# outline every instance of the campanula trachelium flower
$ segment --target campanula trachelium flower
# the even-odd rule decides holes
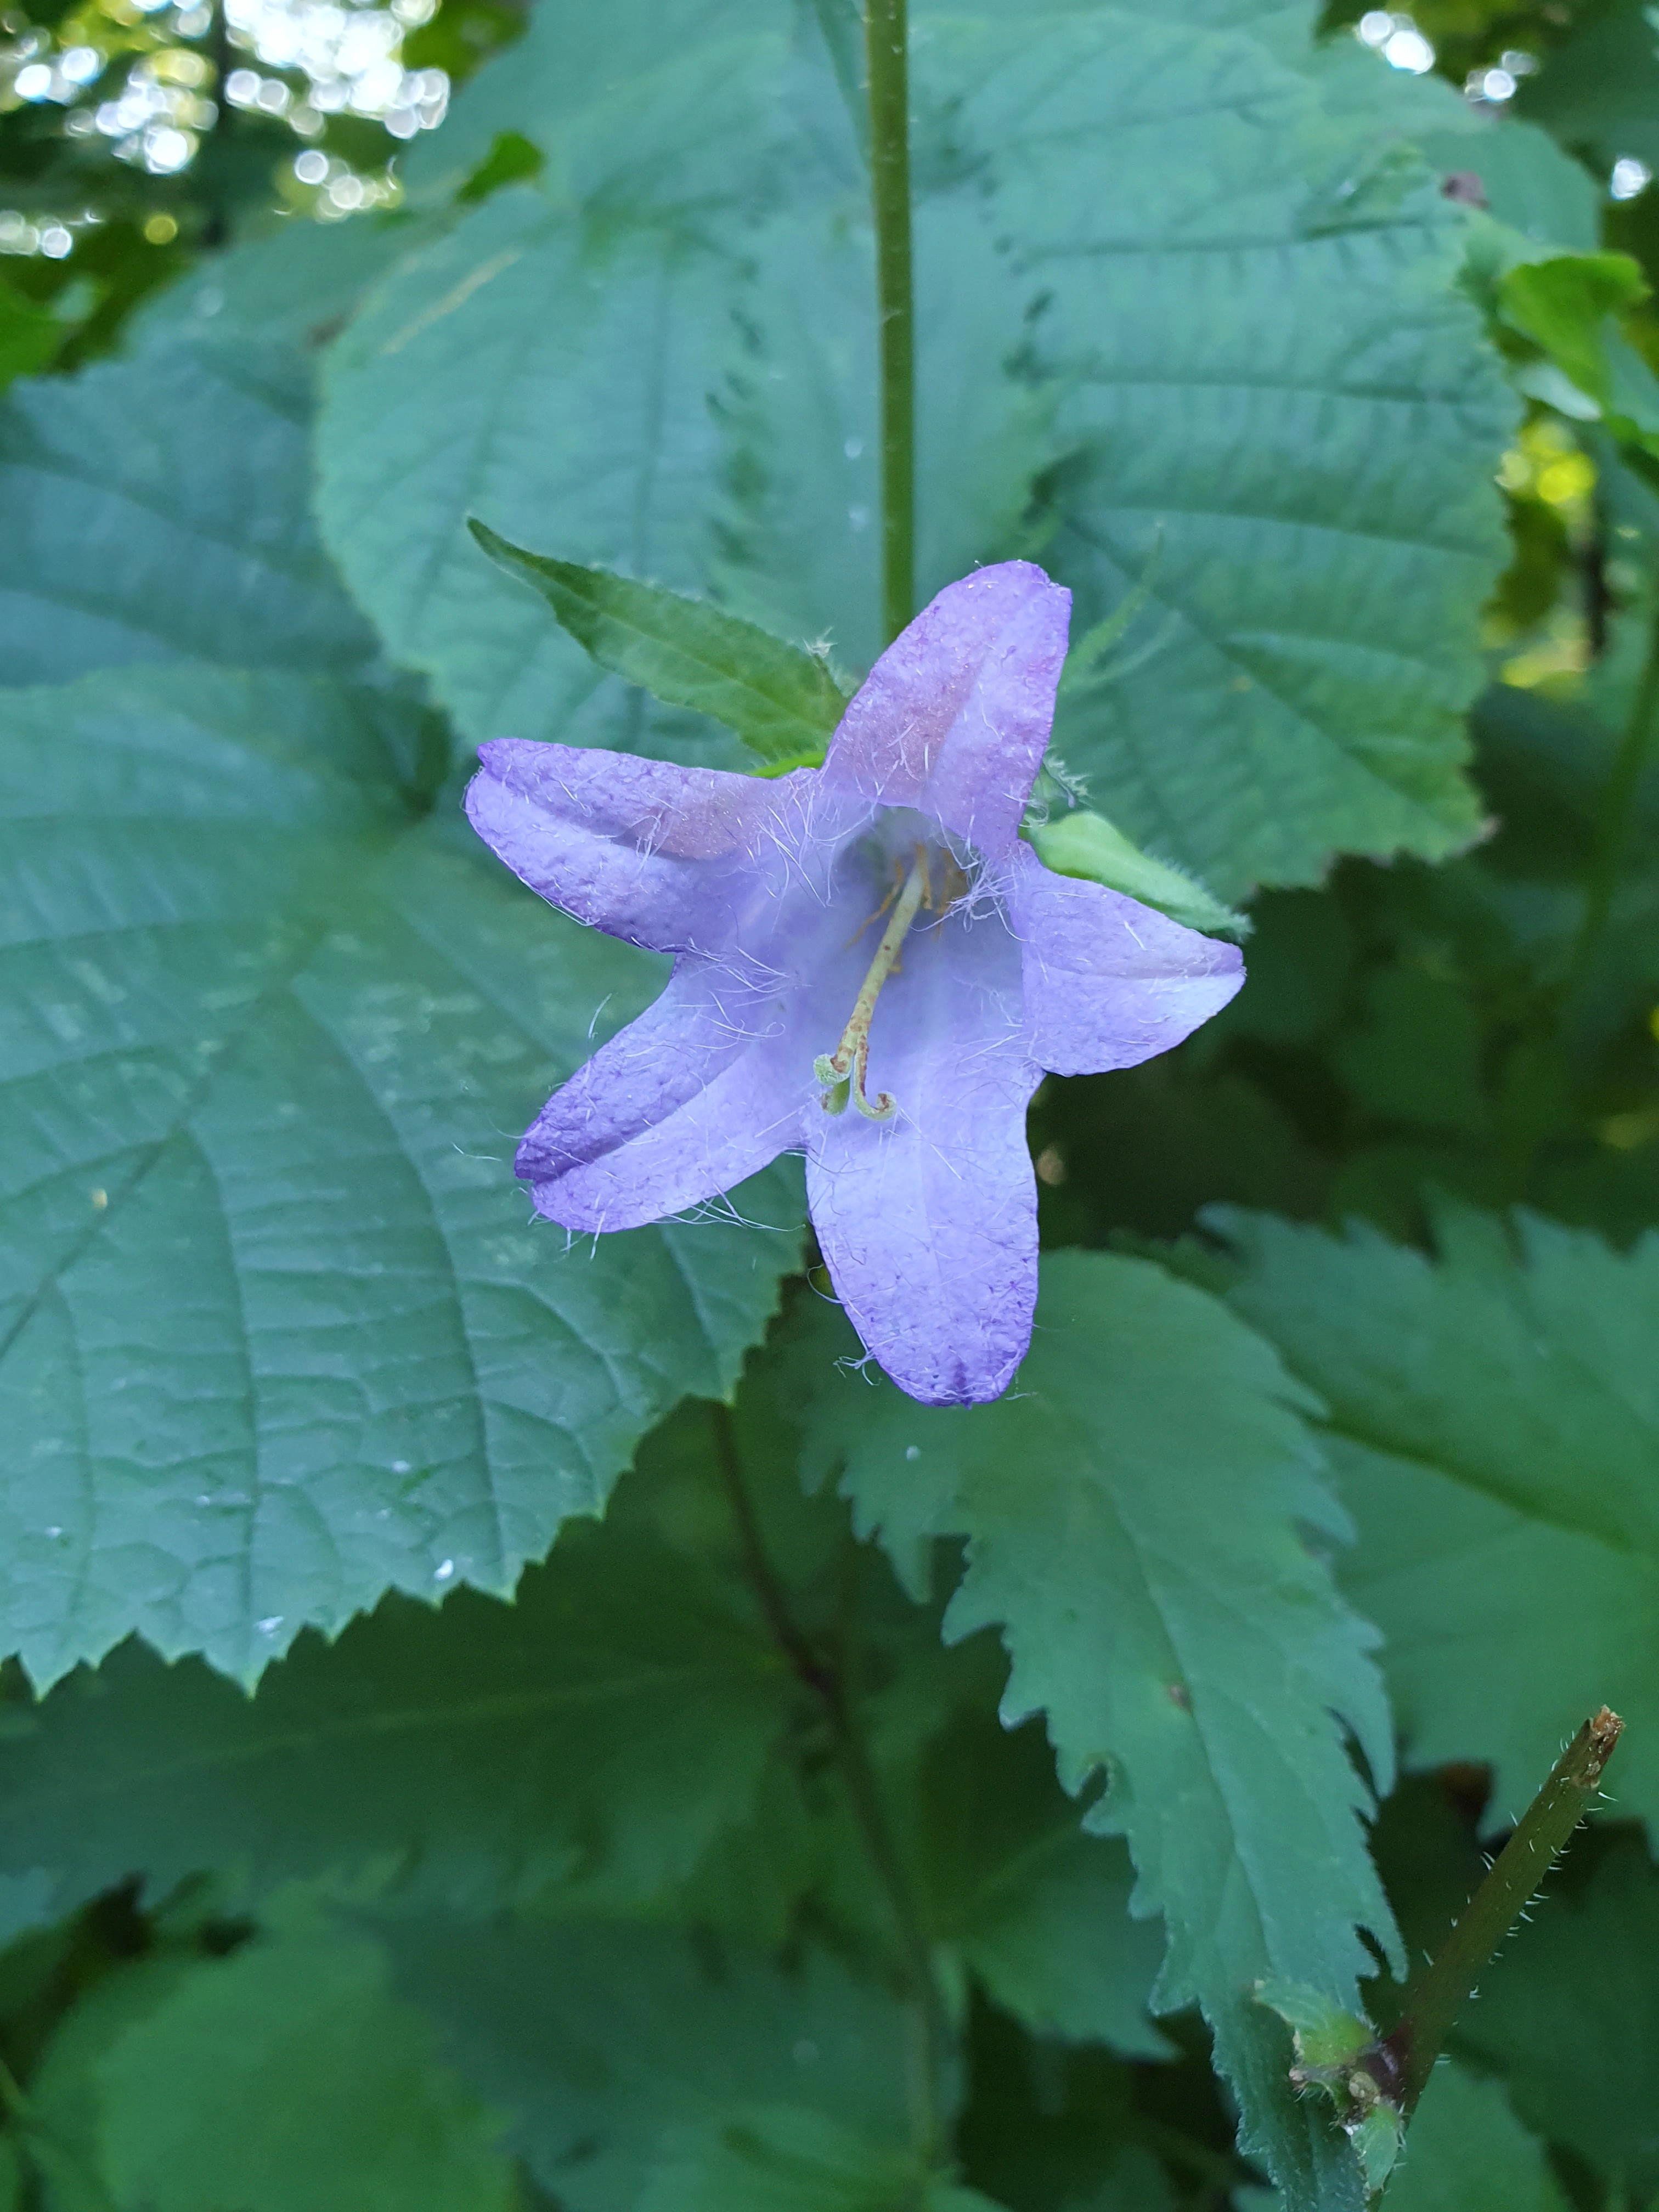
[[[465,805],[475,830],[527,885],[580,921],[675,957],[672,977],[656,1004],[602,1048],[555,1094],[520,1146],[515,1164],[542,1214],[574,1231],[615,1231],[677,1214],[726,1191],[787,1150],[805,1153],[811,1218],[834,1285],[868,1351],[902,1389],[929,1405],[982,1402],[1006,1388],[1029,1343],[1037,1277],[1036,1191],[1025,1135],[1026,1105],[1042,1075],[1127,1068],[1173,1047],[1229,1000],[1243,980],[1241,954],[1102,885],[1051,873],[1018,833],[1050,732],[1071,599],[1032,564],[1009,562],[949,586],[883,655],[848,708],[821,765],[769,780],[548,743],[486,743]]]

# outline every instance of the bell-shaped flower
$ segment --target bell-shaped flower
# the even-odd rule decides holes
[[[617,1231],[699,1206],[790,1149],[805,1153],[810,1212],[835,1290],[869,1352],[902,1389],[929,1405],[985,1401],[1006,1388],[1029,1343],[1038,1273],[1036,1187],[1025,1134],[1026,1106],[1042,1075],[1127,1068],[1173,1047],[1229,1000],[1243,980],[1240,954],[1099,884],[1051,873],[1018,833],[1049,732],[1066,642],[1070,597],[1031,564],[1010,562],[947,587],[883,655],[847,710],[822,765],[769,780],[556,744],[503,739],[486,744],[465,803],[473,827],[526,884],[577,920],[676,958],[662,996],[557,1091],[520,1146],[515,1164],[542,1214],[574,1231]]]

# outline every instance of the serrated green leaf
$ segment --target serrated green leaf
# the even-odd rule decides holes
[[[639,2212],[995,2212],[988,2199],[928,2172],[904,2152],[872,2143],[819,2112],[787,2106],[761,2106],[735,2112],[681,2135],[654,2169],[639,2200]]]
[[[1216,900],[1202,884],[1179,869],[1149,857],[1103,817],[1085,809],[1077,809],[1029,828],[1026,833],[1040,860],[1056,872],[1097,882],[1124,893],[1196,930],[1237,936],[1249,934],[1249,919]]]
[[[580,1250],[528,1226],[506,1155],[553,1085],[589,1054],[599,1012],[614,1027],[654,994],[658,963],[549,914],[476,848],[447,801],[431,820],[398,781],[411,716],[393,697],[281,675],[194,669],[102,674],[61,690],[0,695],[5,855],[4,1231],[0,1274],[0,1427],[14,1444],[3,1473],[0,1637],[43,1685],[137,1629],[167,1656],[191,1650],[247,1681],[311,1622],[333,1632],[391,1586],[435,1598],[466,1581],[505,1593],[568,1515],[595,1513],[642,1433],[687,1390],[723,1395],[793,1261],[799,1203],[786,1170],[747,1186],[736,1201],[776,1226],[665,1224]]]
[[[993,218],[1045,295],[1031,346],[1066,385],[1058,430],[1074,457],[1054,480],[1043,561],[1075,589],[1081,629],[1131,590],[1162,538],[1153,604],[1130,645],[1175,617],[1170,640],[1117,683],[1062,700],[1055,742],[1129,836],[1197,868],[1224,898],[1254,881],[1312,882],[1333,848],[1443,855],[1470,840],[1479,823],[1458,720],[1481,679],[1474,620],[1505,556],[1491,475],[1514,416],[1470,307],[1455,295],[1462,221],[1403,148],[1382,142],[1373,172],[1322,106],[1318,89],[1241,33],[1195,29],[1148,8],[939,33],[916,58],[925,98],[950,106],[953,144],[993,182]]]
[[[1442,1211],[1438,1261],[1352,1223],[1344,1236],[1219,1209],[1213,1217],[1247,1263],[1231,1303],[1278,1346],[1289,1368],[1326,1401],[1328,1445],[1360,1535],[1342,1571],[1346,1588],[1385,1633],[1383,1663],[1413,1763],[1474,1759],[1494,1766],[1494,1814],[1518,1818],[1568,1734],[1605,1701],[1630,1723],[1611,1789],[1622,1808],[1654,1822],[1659,1813],[1659,1374],[1651,1351],[1659,1321],[1659,1238],[1619,1254],[1594,1236],[1523,1214],[1512,1239],[1502,1221],[1460,1209]]]
[[[839,1376],[823,1343],[809,1446],[813,1465],[842,1465],[858,1519],[903,1555],[927,1534],[968,1536],[969,1568],[945,1618],[950,1635],[997,1623],[1013,1660],[1004,1717],[1043,1710],[1068,1788],[1106,1769],[1110,1783],[1089,1825],[1127,1837],[1140,1876],[1137,1906],[1164,1913],[1170,1943],[1155,2002],[1203,2004],[1245,2113],[1245,2142],[1270,2156],[1293,2204],[1357,2203],[1357,2180],[1345,2148],[1319,2115],[1299,2109],[1288,2084],[1289,2040],[1247,1996],[1265,1975],[1310,1982],[1350,2008],[1367,1959],[1355,1923],[1390,1939],[1392,1925],[1357,1824],[1364,1798],[1333,1715],[1346,1714],[1380,1775],[1389,1771],[1388,1723],[1362,1626],[1346,1613],[1297,1532],[1304,1524],[1340,1540],[1345,1523],[1317,1480],[1317,1456],[1297,1415],[1307,1404],[1259,1338],[1231,1328],[1217,1304],[1139,1261],[1058,1252],[1047,1258],[1036,1330],[1017,1394],[989,1408],[929,1412],[889,1389]]]
[[[337,583],[308,511],[310,369],[286,347],[248,340],[221,344],[199,341],[158,343],[136,360],[99,362],[74,377],[15,386],[0,404],[0,492],[9,521],[0,546],[0,663],[6,685],[63,681],[100,667],[191,658],[312,671],[354,671],[376,656],[376,640]]]
[[[722,723],[769,764],[789,767],[818,763],[848,702],[823,655],[804,651],[709,604],[594,568],[523,551],[475,519],[468,523],[477,544],[499,567],[538,590],[560,623],[596,663],[672,708],[683,708]]]
[[[1566,2201],[1552,2172],[1542,2146],[1516,2121],[1500,2081],[1476,2077],[1454,2063],[1437,2068],[1413,2118],[1402,2154],[1385,2196],[1387,2212],[1566,2212]]]
[[[383,1954],[372,1938],[298,1926],[254,1942],[226,1960],[142,1964],[106,1982],[67,2017],[31,2087],[28,2124],[104,2187],[112,2212],[511,2212],[519,2201],[507,2160],[495,2145],[501,2129],[433,2060],[431,2030],[414,2012],[391,1999]]]
[[[568,2212],[634,2212],[652,2169],[675,2135],[757,2104],[805,2106],[878,2143],[897,2148],[908,2142],[907,2013],[882,1987],[856,1982],[820,1953],[809,1952],[792,1972],[743,1947],[701,1945],[665,1930],[525,1921],[486,1928],[416,1919],[386,1925],[399,1990],[440,2022],[448,2059],[490,2106],[513,2117],[508,2142]]]
[[[461,1591],[439,1612],[393,1597],[326,1648],[311,1637],[268,1672],[253,1701],[196,1661],[167,1668],[135,1641],[13,1721],[0,1754],[11,1812],[3,1849],[9,1866],[50,1865],[52,1877],[32,1877],[51,1917],[142,1869],[153,1898],[204,1866],[216,1869],[239,1902],[257,1903],[284,1881],[327,1879],[343,1893],[394,1892],[403,1908],[419,1899],[483,1913],[559,1890],[563,1907],[635,1907],[688,1876],[722,1828],[749,1818],[773,1744],[790,1724],[793,1683],[744,1602],[705,1566],[637,1530],[567,1530],[547,1566],[528,1570],[511,1607]]]

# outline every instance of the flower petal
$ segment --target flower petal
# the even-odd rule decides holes
[[[742,775],[696,769],[599,750],[502,738],[480,747],[480,769],[466,792],[465,808],[471,825],[509,868],[540,896],[580,920],[628,941],[666,952],[711,948],[726,940],[756,888],[757,855],[767,858],[774,822],[799,816],[811,770],[769,781]]]
[[[830,745],[823,772],[826,781],[884,805],[916,807],[988,856],[1003,854],[1015,837],[1051,731],[1056,687],[1066,648],[1071,595],[1030,562],[1012,562],[983,569],[945,588],[884,653],[848,709]]]
[[[1041,1067],[1064,1075],[1128,1068],[1174,1047],[1230,1001],[1245,980],[1242,954],[1237,946],[1205,937],[1127,896],[1098,884],[1054,873],[1023,843],[1010,857],[1002,890],[1022,948],[1025,1016],[1030,1051]]]
[[[1025,1108],[1040,1074],[1024,1048],[1019,1015],[1018,950],[998,912],[968,922],[959,916],[907,942],[903,973],[884,990],[872,1029],[871,1086],[889,1090],[898,1103],[894,1120],[878,1125],[850,1110],[834,1117],[815,1107],[807,1116],[807,1187],[812,1220],[836,1289],[866,1347],[900,1388],[926,1404],[970,1404],[997,1397],[1008,1384],[1029,1344],[1037,1273],[1035,1182],[1025,1137]]]
[[[775,977],[746,981],[726,962],[686,955],[656,1004],[611,1040],[554,1095],[518,1148],[515,1172],[531,1183],[538,1212],[570,1229],[586,1233],[625,1229],[673,1215],[727,1190],[801,1140],[804,1110],[818,1111],[812,1061],[817,1049],[798,989],[780,990]]]

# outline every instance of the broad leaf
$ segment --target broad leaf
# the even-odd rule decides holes
[[[375,656],[375,639],[335,579],[308,511],[310,372],[297,355],[270,343],[157,343],[137,360],[97,363],[74,378],[16,386],[0,404],[0,493],[9,520],[0,547],[0,665],[7,685],[61,681],[100,666],[191,658],[264,666],[351,670]]]
[[[561,624],[599,665],[647,691],[659,702],[706,715],[728,727],[765,761],[782,767],[817,763],[848,703],[823,654],[805,652],[710,605],[596,568],[521,550],[477,520],[470,525],[476,542],[496,564],[542,593]]]
[[[374,1940],[299,1924],[254,1942],[227,1960],[186,1964],[173,1958],[137,1966],[106,1982],[67,2019],[31,2087],[27,2129],[71,2160],[77,2175],[101,2183],[112,2212],[511,2212],[520,2202],[506,2157],[495,2145],[501,2127],[434,2060],[431,2027],[389,1994],[385,1959]]]
[[[202,669],[112,672],[1,701],[6,944],[0,1428],[7,1436],[0,1637],[43,1685],[137,1629],[167,1655],[191,1651],[249,1680],[309,1621],[332,1632],[392,1586],[436,1598],[464,1581],[505,1593],[568,1515],[595,1513],[641,1435],[686,1390],[724,1393],[794,1257],[792,1236],[714,1223],[640,1231],[583,1251],[528,1224],[508,1156],[549,1090],[591,1052],[597,1018],[613,1027],[654,995],[657,963],[559,919],[517,889],[455,823],[453,797],[423,822],[427,726],[386,694]],[[736,1202],[798,1220],[789,1176],[775,1170]]]
[[[1032,343],[1066,386],[1058,432],[1075,456],[1054,482],[1047,562],[1079,593],[1079,625],[1098,617],[1156,566],[1150,611],[1129,641],[1158,645],[1113,685],[1063,701],[1056,739],[1070,764],[1091,775],[1093,799],[1139,842],[1199,869],[1224,898],[1255,880],[1314,881],[1332,849],[1445,854],[1471,839],[1480,814],[1462,774],[1461,712],[1481,681],[1474,620],[1505,556],[1492,473],[1514,414],[1470,308],[1455,295],[1462,220],[1402,148],[1366,145],[1325,114],[1316,88],[1242,34],[1196,30],[1149,7],[941,35],[917,58],[927,97],[951,106],[952,139],[992,185],[994,218],[1045,302]]]
[[[647,696],[599,670],[526,586],[503,579],[464,528],[471,514],[517,544],[540,544],[556,520],[560,552],[695,591],[701,584],[707,511],[720,453],[707,396],[719,381],[728,278],[710,256],[659,235],[630,233],[589,240],[576,220],[531,186],[501,191],[382,285],[332,352],[321,440],[321,514],[334,550],[397,657],[426,671],[467,735],[544,738],[742,767],[741,748],[697,715],[658,708]],[[446,430],[432,436],[434,408]]]
[[[1626,1255],[1591,1236],[1523,1215],[1512,1242],[1500,1221],[1462,1211],[1441,1214],[1438,1261],[1352,1224],[1342,1238],[1262,1217],[1217,1212],[1247,1267],[1231,1300],[1326,1403],[1328,1445],[1360,1535],[1342,1576],[1355,1601],[1383,1628],[1385,1666],[1409,1758],[1421,1764],[1475,1759],[1495,1767],[1494,1813],[1518,1818],[1573,1728],[1605,1701],[1630,1723],[1613,1790],[1625,1811],[1659,1821],[1659,1372],[1651,1352],[1659,1320],[1659,1240],[1650,1237]]]
[[[1005,1718],[1044,1711],[1064,1782],[1075,1791],[1104,1770],[1109,1783],[1088,1825],[1127,1837],[1139,1874],[1137,1908],[1164,1914],[1170,1946],[1154,2002],[1203,2005],[1245,2112],[1245,2142],[1270,2157],[1292,2203],[1358,2202],[1346,2149],[1289,2091],[1289,2040],[1249,1999],[1255,1982],[1271,1974],[1311,1984],[1351,2010],[1367,1959],[1356,1922],[1388,1938],[1392,1925],[1358,1825],[1365,1795],[1345,1753],[1337,1713],[1355,1729],[1379,1776],[1389,1771],[1388,1723],[1363,1626],[1346,1613],[1297,1533],[1303,1524],[1340,1540],[1346,1524],[1317,1480],[1317,1456],[1297,1416],[1311,1401],[1287,1381],[1266,1344],[1233,1325],[1217,1304],[1140,1261],[1060,1252],[1048,1258],[1034,1342],[1016,1395],[982,1410],[924,1411],[889,1388],[834,1375],[831,1343],[820,1344],[810,1452],[819,1467],[840,1466],[857,1515],[904,1559],[929,1534],[968,1536],[969,1567],[945,1618],[948,1635],[998,1624],[1012,1659]]]

